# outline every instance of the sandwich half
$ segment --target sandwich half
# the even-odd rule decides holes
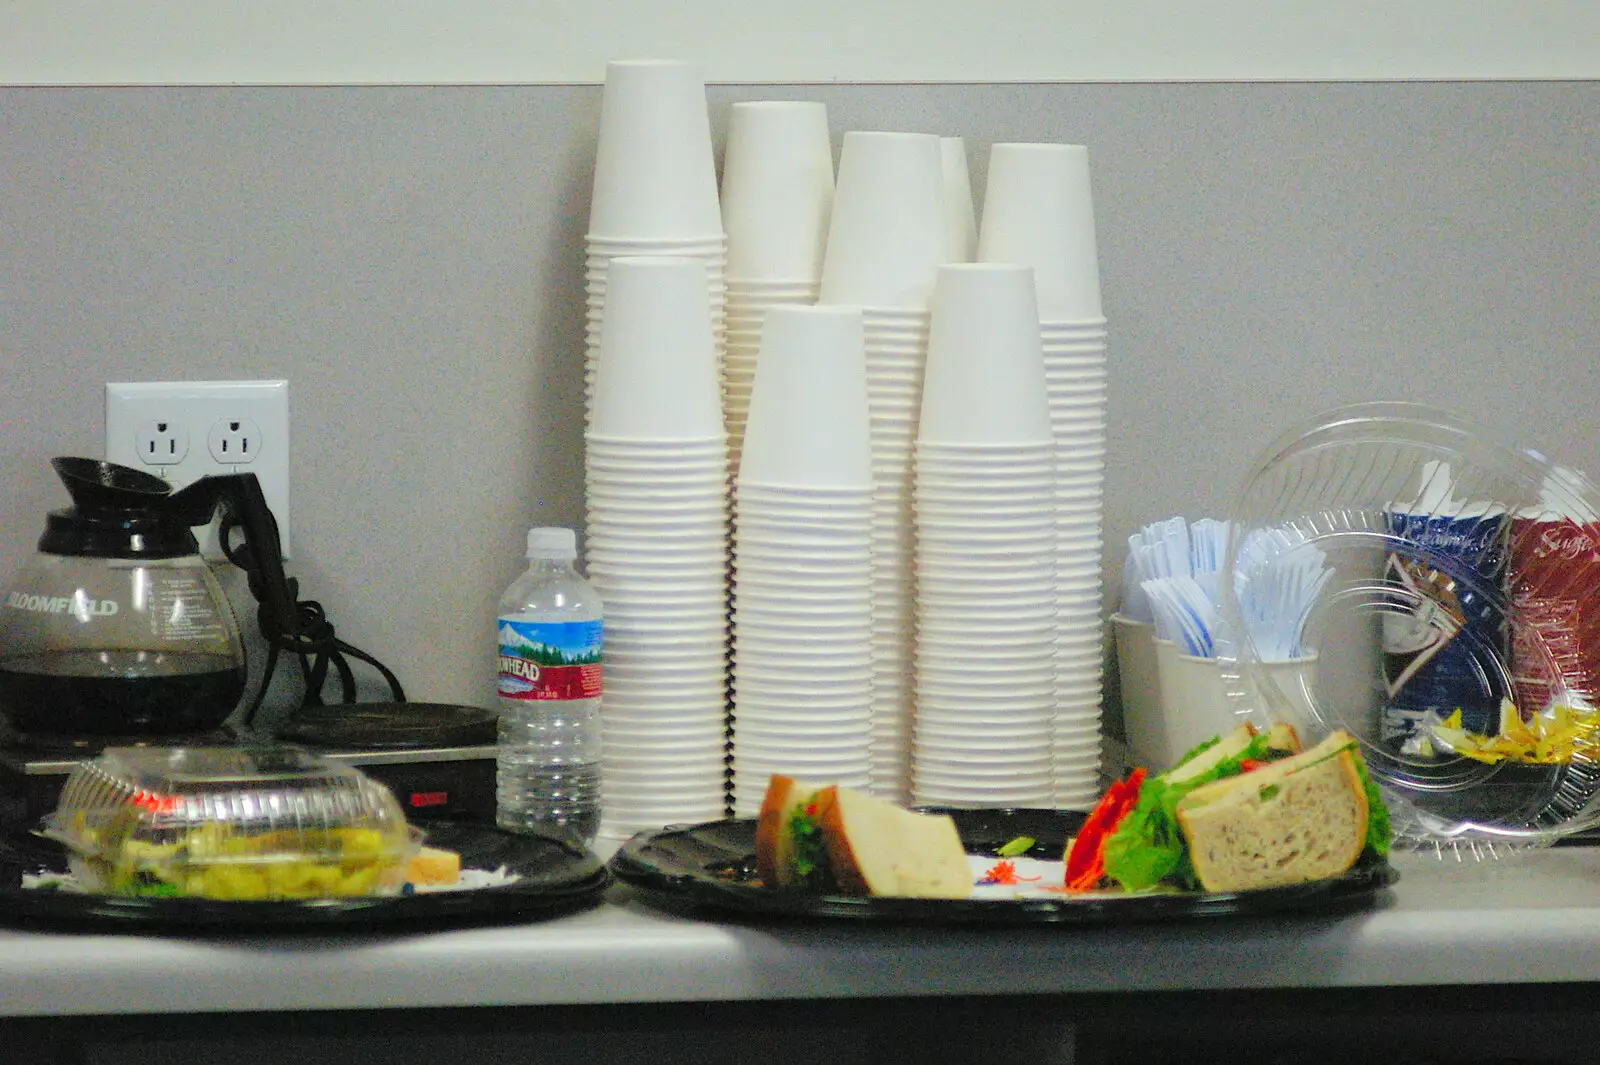
[[[757,873],[764,884],[771,887],[796,887],[826,890],[832,887],[833,880],[821,831],[822,812],[833,803],[835,790],[803,784],[787,776],[772,775],[758,814],[755,835]]]
[[[1368,842],[1369,803],[1353,737],[1339,730],[1303,753],[1263,766],[1255,771],[1205,784],[1188,793],[1176,803],[1176,817],[1187,842],[1190,863],[1202,888],[1214,892],[1248,890],[1326,879],[1343,873],[1354,865]]]
[[[1378,857],[1387,856],[1391,835],[1387,812],[1353,738],[1341,730],[1304,753],[1292,728],[1279,724],[1264,732],[1245,724],[1200,746],[1163,773],[1148,776],[1141,768],[1110,787],[1066,851],[1066,890],[1245,890],[1333,877],[1350,868],[1368,848]]]
[[[973,880],[964,848],[953,820],[948,816],[916,813],[874,796],[840,787],[822,814],[822,836],[839,891],[849,895],[959,899],[971,894]]]
[[[972,874],[955,823],[949,816],[918,813],[847,787],[806,785],[784,775],[772,776],[756,824],[756,867],[764,885],[854,896],[965,898],[972,891]]]

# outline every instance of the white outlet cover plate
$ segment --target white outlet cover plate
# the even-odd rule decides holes
[[[255,473],[277,524],[284,558],[290,555],[288,382],[284,380],[247,381],[129,382],[106,384],[105,460],[149,472],[170,482],[175,491],[206,475],[245,472]],[[225,452],[211,444],[222,436],[248,442],[246,461],[218,461]],[[196,530],[203,556],[220,559],[216,520],[208,528]],[[242,422],[247,436],[238,437],[228,429],[233,422]]]

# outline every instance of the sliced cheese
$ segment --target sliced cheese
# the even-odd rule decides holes
[[[448,885],[456,883],[460,878],[461,859],[458,853],[438,848],[423,846],[406,867],[405,881],[420,885]]]

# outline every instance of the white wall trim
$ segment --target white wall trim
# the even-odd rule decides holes
[[[723,83],[1493,80],[1600,79],[1600,3],[1590,0],[722,0],[0,0],[0,85],[286,84],[583,84],[600,82],[607,58],[669,56],[701,61],[710,81]]]

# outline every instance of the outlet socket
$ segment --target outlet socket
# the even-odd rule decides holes
[[[290,554],[288,382],[283,380],[254,381],[146,382],[106,384],[106,460],[144,470],[165,479],[177,490],[206,475],[245,472],[255,473],[277,523],[284,557]],[[209,527],[195,530],[203,554],[210,559],[221,559],[216,520]]]

